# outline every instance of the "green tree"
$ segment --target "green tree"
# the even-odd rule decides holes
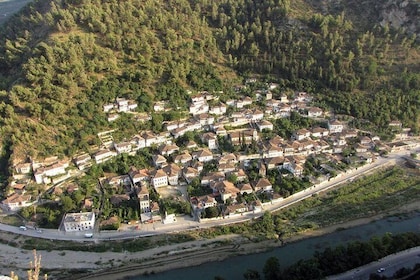
[[[244,273],[244,279],[249,280],[260,280],[261,278],[259,272],[255,270],[249,269]]]
[[[279,280],[281,276],[279,260],[275,257],[270,257],[266,262],[263,269],[264,277],[264,279],[269,280]]]
[[[219,215],[219,211],[217,207],[213,206],[214,207],[209,207],[205,209],[205,217],[208,218],[213,218],[218,216]]]
[[[76,207],[76,206],[72,198],[68,196],[63,195],[61,198],[62,208],[64,212],[68,212],[75,209]]]

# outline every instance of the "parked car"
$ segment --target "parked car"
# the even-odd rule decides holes
[[[27,227],[25,226],[20,226],[19,229],[25,231],[27,230]]]

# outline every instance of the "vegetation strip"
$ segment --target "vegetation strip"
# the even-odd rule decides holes
[[[289,280],[324,279],[328,276],[335,275],[378,260],[386,256],[408,249],[415,247],[420,246],[420,234],[411,232],[393,235],[387,234],[381,237],[373,237],[367,242],[351,242],[345,246],[341,245],[334,248],[328,248],[321,252],[315,252],[312,259],[306,260],[302,260],[291,266],[286,268],[282,271],[275,257],[268,259],[264,268],[265,280],[281,280],[285,279]]]

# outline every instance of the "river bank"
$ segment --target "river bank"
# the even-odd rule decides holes
[[[153,274],[175,269],[194,266],[209,262],[219,262],[238,255],[248,255],[275,249],[283,244],[278,240],[268,240],[255,243],[241,236],[232,234],[210,239],[198,240],[177,244],[156,247],[152,249],[133,253],[127,252],[116,253],[112,252],[99,253],[64,250],[38,251],[42,258],[42,267],[48,274],[50,279],[77,279],[93,279],[120,279],[140,275]],[[420,203],[416,202],[401,207],[380,215],[354,220],[320,229],[305,232],[284,240],[285,243],[291,243],[312,237],[321,236],[347,228],[351,228],[383,219],[391,215],[397,215],[395,221],[399,217],[420,210]],[[25,280],[26,272],[32,259],[32,252],[0,243],[0,250],[2,254],[0,258],[0,274],[9,275],[12,270]]]
[[[239,236],[232,236],[224,241],[228,244],[212,244],[212,246],[192,247],[184,246],[179,250],[171,251],[165,254],[162,254],[152,259],[144,259],[139,263],[131,263],[121,267],[109,269],[104,271],[82,277],[81,279],[119,279],[128,278],[137,275],[147,275],[185,267],[197,266],[209,262],[220,262],[226,259],[236,256],[253,254],[261,252],[268,251],[288,243],[293,243],[308,238],[325,235],[341,230],[359,226],[383,219],[388,216],[396,215],[394,219],[398,219],[398,215],[408,215],[420,210],[420,203],[412,203],[387,213],[334,225],[321,229],[309,231],[283,240],[284,244],[278,240],[268,240],[256,243],[243,238]]]

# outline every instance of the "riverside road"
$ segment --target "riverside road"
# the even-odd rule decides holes
[[[187,216],[181,217],[177,217],[177,222],[170,224],[155,223],[139,225],[139,229],[132,228],[128,230],[118,231],[102,231],[94,234],[93,239],[87,239],[84,234],[86,232],[67,232],[49,229],[42,229],[42,233],[31,229],[23,230],[18,227],[0,224],[0,230],[28,236],[53,240],[85,241],[116,240],[137,238],[175,232],[190,230],[194,230],[200,228],[207,228],[229,224],[238,223],[257,218],[263,215],[265,211],[273,212],[292,205],[311,196],[346,183],[364,175],[377,169],[393,165],[398,161],[402,161],[404,156],[408,155],[410,151],[405,150],[389,154],[386,158],[380,156],[375,162],[364,165],[356,169],[348,170],[327,181],[325,181],[292,195],[281,201],[263,206],[263,211],[256,213],[246,213],[234,217],[205,220],[198,222]]]

